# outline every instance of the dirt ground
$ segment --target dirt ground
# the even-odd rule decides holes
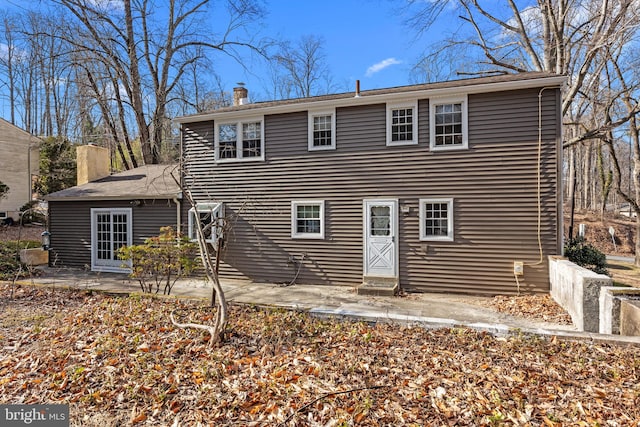
[[[15,225],[13,226],[6,226],[2,225],[4,226],[0,226],[0,241],[17,240],[26,240],[41,241],[41,234],[44,230],[44,226],[34,225],[28,225],[21,227]]]
[[[587,241],[606,254],[622,256],[633,257],[635,253],[635,220],[622,216],[610,214],[606,215],[602,220],[598,214],[590,213],[575,213],[574,218],[574,236],[578,234],[579,224],[585,224],[585,237]],[[568,236],[570,221],[569,215],[565,215],[564,226],[565,236]],[[609,232],[609,227],[613,227],[614,231],[615,245],[614,240]]]
[[[635,257],[635,220],[622,216],[609,214],[602,219],[598,214],[590,213],[575,213],[574,218],[574,236],[578,231],[580,223],[585,224],[585,236],[586,240],[605,254],[629,257]],[[628,263],[608,260],[608,270],[615,283],[637,287],[640,287],[640,268]],[[565,215],[564,231],[566,238],[570,223],[568,215]],[[614,229],[615,246],[609,230],[610,226]]]

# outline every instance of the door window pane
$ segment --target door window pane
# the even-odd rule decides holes
[[[391,234],[390,225],[390,206],[370,206],[370,228],[371,236],[388,236]]]

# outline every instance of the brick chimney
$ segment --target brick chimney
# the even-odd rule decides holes
[[[106,177],[110,175],[110,157],[108,149],[92,145],[76,146],[77,176],[77,185],[81,185],[90,182]]]
[[[244,105],[248,103],[248,90],[244,87],[244,83],[238,83],[238,86],[233,88],[233,105],[236,106]]]

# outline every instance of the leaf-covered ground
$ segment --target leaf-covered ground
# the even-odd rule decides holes
[[[203,332],[174,329],[167,317],[172,308],[193,306],[191,302],[20,287],[11,301],[7,286],[0,286],[0,403],[70,403],[72,425],[99,426],[134,425],[293,426],[382,426],[585,425],[637,426],[640,421],[640,348],[524,336],[501,337],[466,329],[427,330],[388,324],[375,325],[313,318],[301,313],[233,306],[225,343],[210,350]],[[196,315],[207,321],[206,311]]]
[[[499,295],[492,298],[472,300],[476,304],[490,308],[499,312],[506,313],[514,316],[518,316],[540,321],[562,324],[573,324],[570,315],[557,303],[552,298],[549,294],[536,294],[532,295],[506,296]]]

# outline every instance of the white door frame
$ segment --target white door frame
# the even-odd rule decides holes
[[[388,198],[383,198],[379,199],[363,199],[363,277],[371,276],[372,277],[378,277],[399,278],[399,233],[398,210],[398,199]],[[380,240],[381,237],[371,236],[370,230],[371,226],[370,215],[370,206],[390,206],[390,233],[387,239],[391,246],[392,253],[387,260],[393,264],[387,269],[379,269],[377,270],[370,265],[370,252],[368,248],[372,240]]]
[[[111,245],[110,251],[114,253],[113,242],[113,214],[122,214],[126,215],[126,227],[127,225],[126,245],[131,247],[132,243],[133,223],[132,208],[91,208],[91,270],[99,272],[108,272],[127,273],[131,271],[131,262],[123,260],[101,261],[98,255],[98,214],[109,214],[111,217],[111,221],[109,241]]]

